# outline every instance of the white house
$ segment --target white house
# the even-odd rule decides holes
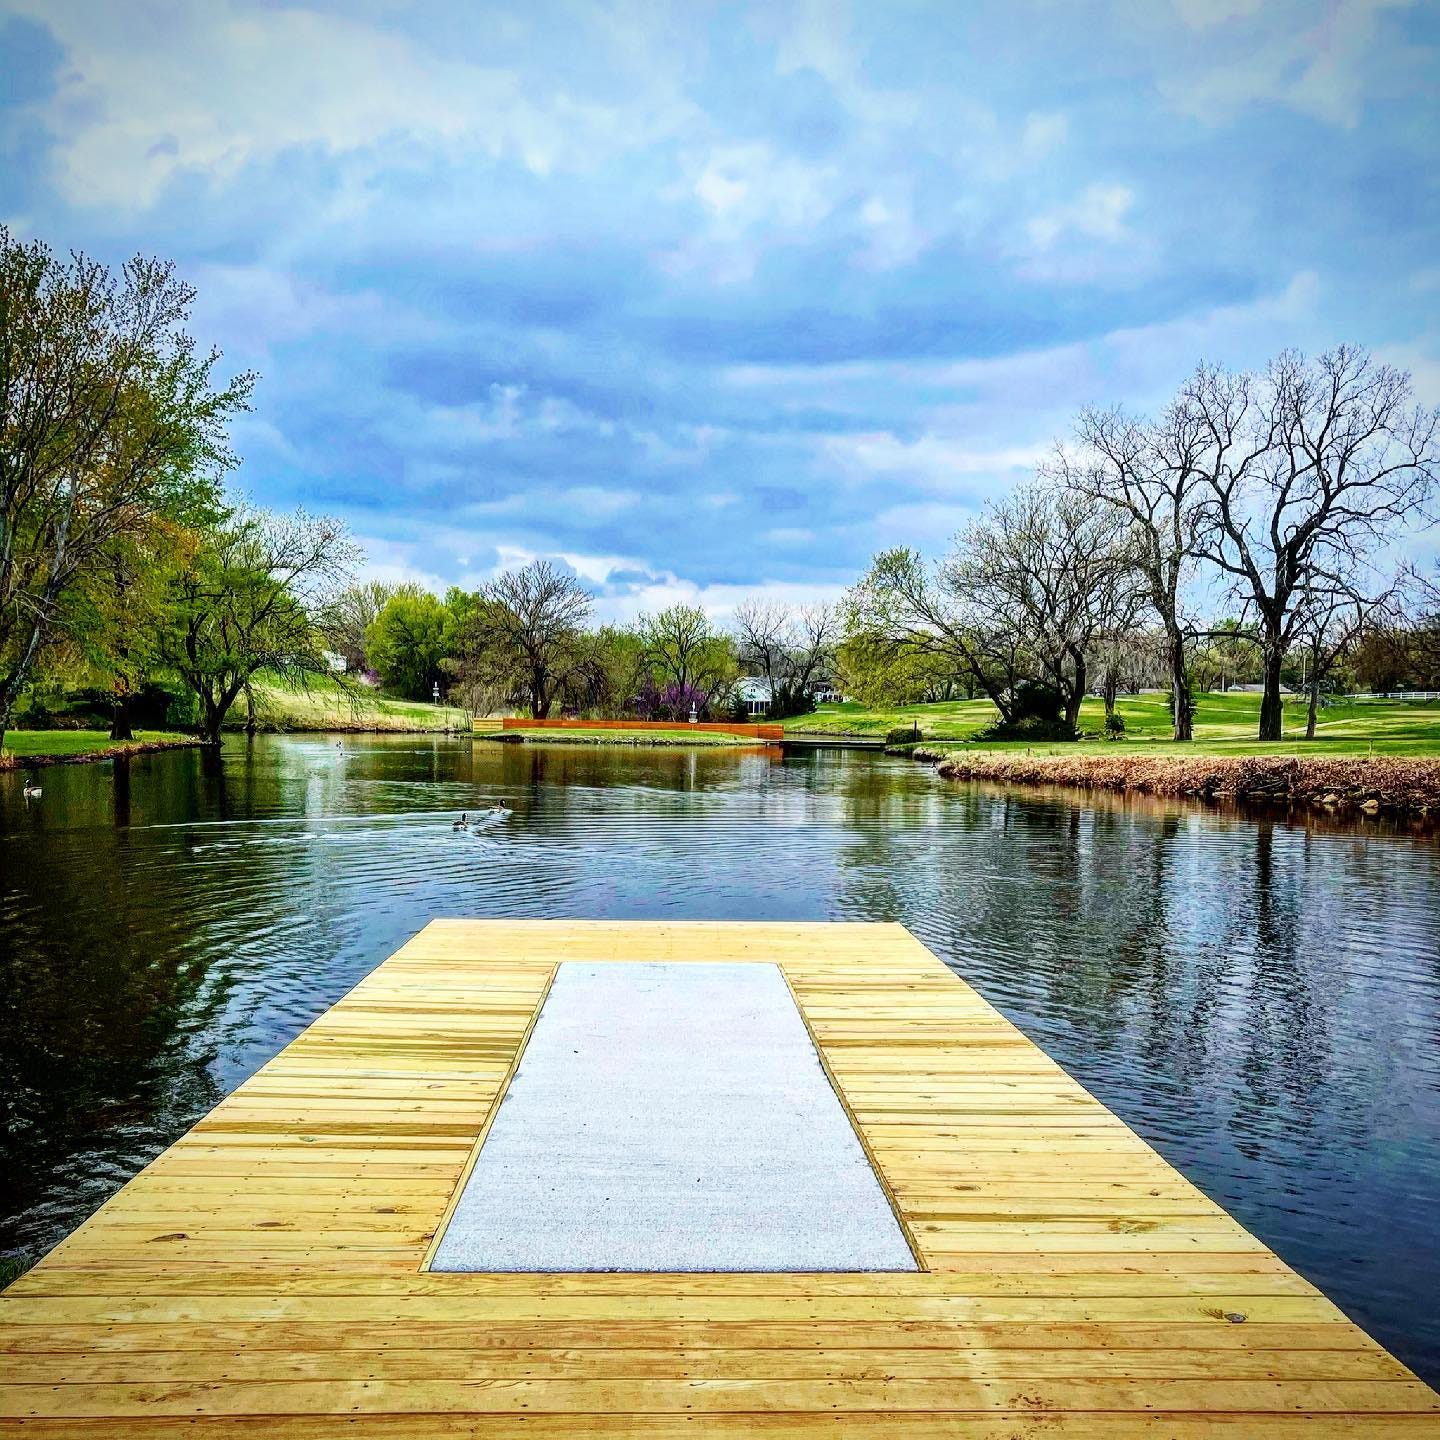
[[[737,686],[737,695],[746,712],[752,716],[768,714],[773,698],[772,687],[765,677],[747,676],[740,679]],[[821,682],[812,687],[811,698],[813,704],[837,703],[843,699],[842,695],[828,684]]]
[[[740,679],[737,686],[737,696],[749,715],[754,716],[767,714],[773,697],[771,684],[763,677],[755,677],[747,676]]]

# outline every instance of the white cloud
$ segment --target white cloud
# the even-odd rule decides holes
[[[855,478],[903,477],[919,485],[945,490],[954,489],[959,477],[995,476],[1033,469],[1049,452],[1049,444],[990,450],[977,449],[965,440],[936,434],[925,434],[914,440],[905,440],[888,431],[825,437],[819,447],[822,457]]]
[[[1410,374],[1416,402],[1427,407],[1440,407],[1440,337],[1432,336],[1425,342],[1388,344],[1376,347],[1374,357]]]
[[[1084,238],[1115,243],[1127,237],[1126,217],[1134,204],[1134,193],[1128,186],[1112,183],[1092,183],[1073,201],[1031,219],[1026,226],[1031,243],[1039,250],[1048,250],[1063,236],[1074,233]]]
[[[362,534],[355,537],[365,553],[365,560],[360,569],[361,578],[392,584],[415,584],[438,595],[443,595],[448,583],[419,558],[423,550],[425,562],[434,562],[434,555],[417,542],[401,541],[388,536]]]
[[[913,199],[908,187],[891,181],[887,194],[873,193],[861,207],[860,216],[868,243],[859,258],[861,264],[876,270],[888,270],[910,263],[927,248],[931,238],[918,224],[915,217]]]
[[[752,584],[702,584],[668,571],[650,575],[646,580],[630,584],[621,592],[601,595],[596,602],[596,615],[603,621],[626,622],[643,613],[654,613],[676,604],[699,606],[717,624],[728,625],[737,606],[747,599],[771,600],[794,605],[829,603],[838,600],[846,587],[835,583],[802,583],[762,579]]]
[[[610,489],[598,486],[575,486],[560,492],[556,499],[560,506],[587,519],[605,519],[610,518],[638,504],[642,497],[637,491],[625,489]]]
[[[770,599],[797,605],[837,601],[846,586],[831,582],[796,582],[762,578],[751,584],[705,584],[629,556],[541,550],[508,543],[490,544],[475,532],[428,521],[411,522],[405,539],[362,535],[357,537],[368,553],[363,575],[393,583],[412,582],[441,595],[450,583],[434,568],[444,562],[459,570],[459,583],[470,589],[501,573],[545,558],[569,568],[595,592],[594,618],[601,622],[625,623],[675,604],[698,605],[718,624],[727,624],[740,603],[749,598]],[[495,556],[492,563],[473,569],[468,558],[473,550]]]
[[[700,201],[705,220],[704,228],[660,256],[661,267],[676,275],[701,271],[717,284],[749,281],[764,250],[769,245],[805,242],[845,196],[848,184],[834,167],[809,165],[760,142],[714,146],[685,160],[687,184],[668,190],[668,198],[677,199],[688,193]]]
[[[954,535],[977,516],[980,508],[978,504],[949,504],[931,502],[927,503],[910,503],[889,507],[874,517],[872,524],[873,545],[877,548],[893,544],[923,547],[926,551],[938,551]]]
[[[1201,357],[1236,367],[1260,364],[1286,345],[1314,348],[1337,338],[1317,331],[1321,294],[1318,276],[1309,270],[1297,272],[1283,288],[1242,304],[1213,306],[1149,325],[1119,328],[1092,339],[993,357],[947,360],[851,361],[817,365],[745,365],[729,367],[721,379],[737,389],[761,388],[796,405],[824,401],[839,413],[872,414],[878,386],[919,389],[934,396],[952,392],[951,419],[998,411],[1038,420],[1088,404],[1120,400],[1128,405],[1142,405],[1174,388]],[[1005,441],[988,454],[1001,454],[1014,443],[1015,429],[1007,420]],[[938,400],[926,414],[930,419],[947,406]]]
[[[1044,158],[1065,142],[1068,137],[1068,119],[1065,114],[1056,112],[1034,112],[1026,116],[1021,133],[1020,142],[1023,155],[1031,161]]]
[[[587,168],[600,156],[676,121],[676,112],[662,103],[649,113],[639,97],[629,113],[584,102],[549,84],[541,88],[504,69],[458,61],[422,49],[402,35],[341,15],[281,6],[243,9],[233,0],[208,0],[202,5],[161,7],[153,3],[100,6],[42,0],[10,0],[11,9],[49,27],[67,52],[58,94],[41,105],[40,116],[58,142],[58,186],[73,203],[134,209],[150,204],[176,175],[194,173],[218,183],[287,151],[305,149],[336,157],[382,148],[399,158],[413,143],[516,161],[539,176],[561,167]],[[347,204],[363,210],[367,197],[351,176]]]
[[[329,292],[282,269],[268,266],[209,263],[195,267],[192,276],[198,294],[191,322],[196,332],[225,335],[229,347],[249,356],[265,356],[277,345],[319,333],[375,338],[382,334],[391,342],[410,328],[400,306],[372,293],[360,291],[342,295]]]

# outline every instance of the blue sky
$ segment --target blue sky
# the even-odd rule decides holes
[[[744,594],[831,597],[891,543],[936,551],[978,505],[1026,475],[1087,402],[1155,406],[1201,358],[1246,367],[1291,344],[1311,351],[1351,339],[1412,370],[1420,398],[1440,403],[1440,7],[1394,0],[1166,0],[818,4],[286,3],[0,0],[0,215],[16,232],[116,259],[137,250],[173,256],[200,291],[195,333],[263,374],[255,410],[237,429],[239,487],[258,503],[338,512],[351,524],[378,576],[472,585],[517,559],[561,555],[597,590],[607,616],[695,599],[720,616]]]

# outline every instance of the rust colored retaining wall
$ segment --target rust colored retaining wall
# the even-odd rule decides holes
[[[722,733],[754,738],[758,740],[777,741],[783,738],[783,727],[777,724],[720,723],[698,722],[692,726],[686,721],[665,721],[554,719],[534,719],[522,717],[503,717],[501,729],[576,729],[581,730],[600,729],[676,731],[690,729],[703,732]]]

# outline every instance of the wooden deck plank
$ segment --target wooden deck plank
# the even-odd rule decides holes
[[[0,1431],[48,1437],[258,1433],[279,1437],[641,1435],[1102,1436],[1123,1440],[1440,1435],[1440,1398],[1181,1175],[898,925],[440,921],[421,931],[0,1297]],[[568,961],[752,961],[778,964],[926,1268],[889,1275],[439,1275],[423,1265],[558,964]]]

